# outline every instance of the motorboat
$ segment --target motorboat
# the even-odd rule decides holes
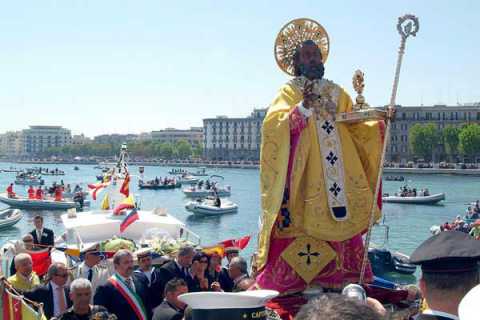
[[[409,257],[405,255],[398,252],[391,251],[385,248],[369,248],[368,252],[368,256],[372,267],[373,273],[378,276],[381,276],[386,273],[393,272],[410,275],[415,273],[416,269],[416,265],[410,264],[408,261]]]
[[[182,187],[180,182],[174,182],[164,184],[162,183],[155,184],[157,183],[146,182],[140,181],[138,187],[139,185],[139,189],[152,190],[169,190]]]
[[[190,175],[184,175],[176,178],[176,181],[181,184],[197,184],[199,181],[199,179],[194,177]]]
[[[172,169],[168,172],[170,175],[179,175],[188,174],[190,173],[186,170],[181,168],[177,169],[174,168]]]
[[[14,183],[18,185],[28,185],[35,186],[44,185],[44,180],[39,176],[33,175],[29,175],[19,174],[21,175],[17,175],[15,180]]]
[[[80,208],[80,204],[70,199],[65,199],[61,201],[56,201],[50,198],[44,199],[30,199],[26,197],[17,196],[15,197],[8,197],[6,193],[0,193],[0,202],[4,203],[8,205],[13,208],[25,209],[42,210],[65,210],[71,208]],[[83,207],[89,206],[89,201],[84,201]]]
[[[392,195],[384,194],[382,198],[383,202],[390,203],[394,203],[415,204],[419,204],[430,205],[435,204],[445,199],[445,193],[434,194],[425,196],[426,195],[408,196],[402,196],[398,194]]]
[[[405,177],[403,176],[386,176],[384,177],[385,181],[397,181],[401,182],[405,181]]]
[[[230,186],[220,187],[213,187],[209,189],[201,188],[199,188],[195,186],[190,186],[192,187],[187,187],[182,190],[185,196],[191,198],[205,198],[209,196],[228,197],[231,195],[231,188]]]
[[[195,214],[212,216],[226,214],[230,213],[234,213],[238,211],[238,205],[228,200],[222,199],[219,207],[215,205],[215,199],[204,199],[206,200],[194,201],[190,201],[185,205],[185,209]]]
[[[197,171],[193,172],[190,172],[190,175],[195,176],[208,176],[208,174],[206,172],[206,168],[204,167],[200,167]]]
[[[22,219],[23,215],[22,211],[18,209],[9,208],[2,211],[0,211],[0,227],[1,229],[13,226],[14,225],[19,221]]]

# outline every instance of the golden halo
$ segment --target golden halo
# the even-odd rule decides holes
[[[323,63],[325,63],[328,57],[329,49],[329,38],[327,33],[321,24],[311,19],[305,18],[301,18],[292,20],[282,27],[275,40],[274,53],[276,61],[281,70],[290,75],[294,76],[294,70],[293,59],[295,51],[305,40],[313,40],[321,50]]]

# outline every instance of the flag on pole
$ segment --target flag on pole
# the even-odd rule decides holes
[[[208,247],[203,248],[202,251],[204,253],[208,255],[211,255],[216,254],[223,258],[224,254],[224,246],[220,244],[219,245]]]
[[[108,210],[110,209],[110,205],[109,196],[110,195],[106,194],[102,201],[101,205],[101,209],[104,210]]]
[[[47,248],[42,250],[36,251],[30,251],[29,249],[27,253],[31,256],[32,262],[32,266],[33,270],[38,274],[36,275],[42,276],[47,273],[47,271],[52,262],[50,254],[50,248]]]
[[[120,193],[124,194],[126,198],[127,197],[129,196],[129,190],[130,176],[127,171],[127,173],[123,183],[120,189]]]
[[[130,209],[135,208],[135,202],[132,194],[131,194],[126,198],[119,204],[115,207],[113,211],[114,215],[116,215],[120,214],[120,212],[126,209]]]
[[[2,296],[2,305],[3,309],[2,314],[2,319],[7,320],[44,320],[46,319],[40,307],[38,310],[25,301],[22,297],[12,293],[9,288],[4,288]]]
[[[252,236],[248,235],[238,239],[231,239],[220,242],[219,244],[223,245],[224,249],[226,253],[231,250],[235,250],[239,251],[244,249],[248,244],[250,240],[251,237]]]
[[[120,232],[123,233],[127,228],[130,225],[134,222],[139,219],[139,217],[138,210],[135,208],[133,208],[130,212],[125,218],[120,225]]]

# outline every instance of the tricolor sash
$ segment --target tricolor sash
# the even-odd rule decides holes
[[[134,311],[136,315],[138,320],[147,320],[147,314],[145,308],[141,299],[133,290],[128,287],[124,280],[120,278],[116,273],[109,278],[109,282],[115,287],[126,300],[127,302]]]

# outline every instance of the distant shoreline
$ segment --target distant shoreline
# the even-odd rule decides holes
[[[174,162],[163,162],[141,161],[130,161],[129,165],[146,166],[171,167],[181,167],[190,168],[195,167],[218,168],[247,169],[259,169],[259,165],[254,164],[230,163],[217,163],[207,162],[185,163],[180,161]],[[384,167],[384,177],[393,174],[441,174],[448,175],[471,176],[480,176],[480,169],[443,169],[437,168],[412,168]],[[60,164],[81,165],[102,165],[94,161],[12,161],[0,160],[0,163],[14,163],[21,164],[44,165]],[[112,160],[105,162],[114,162]]]

